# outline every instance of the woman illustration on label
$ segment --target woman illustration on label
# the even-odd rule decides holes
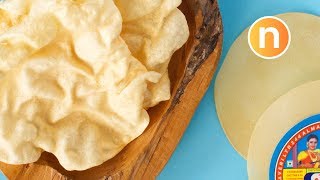
[[[301,151],[298,155],[298,167],[301,168],[319,168],[320,166],[320,149],[316,149],[317,147],[318,141],[318,137],[316,136],[317,135],[311,134],[307,137],[307,150],[303,151]]]

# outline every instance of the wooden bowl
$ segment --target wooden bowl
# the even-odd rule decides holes
[[[169,101],[163,102],[148,111],[151,118],[150,124],[143,134],[127,146],[115,157],[101,165],[84,171],[66,171],[59,163],[53,154],[43,153],[40,159],[35,163],[24,165],[11,165],[0,163],[0,168],[9,179],[42,179],[106,179],[154,179],[160,172],[163,168],[173,152],[190,121],[197,106],[207,89],[210,83],[217,65],[218,60],[220,56],[222,44],[222,23],[218,5],[216,0],[183,0],[183,4],[179,7],[186,16],[189,26],[190,32],[190,36],[185,46],[175,53],[169,65],[169,71],[171,82],[171,88],[172,96]]]

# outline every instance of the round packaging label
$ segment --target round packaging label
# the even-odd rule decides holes
[[[272,157],[269,174],[270,180],[320,180],[320,118],[320,114],[313,116],[308,118],[302,121],[298,124],[289,130],[280,141],[277,146]]]

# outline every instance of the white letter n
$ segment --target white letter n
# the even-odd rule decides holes
[[[259,30],[259,47],[261,48],[265,48],[265,38],[267,33],[270,32],[273,34],[274,40],[273,38],[274,42],[274,48],[279,48],[279,43],[280,45],[279,38],[279,32],[276,28],[272,27],[264,28],[265,27],[260,27]]]

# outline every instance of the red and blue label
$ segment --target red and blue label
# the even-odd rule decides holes
[[[272,157],[269,174],[269,179],[272,180],[320,180],[320,118],[320,114],[308,118],[302,121],[288,131],[280,141],[277,146]]]

